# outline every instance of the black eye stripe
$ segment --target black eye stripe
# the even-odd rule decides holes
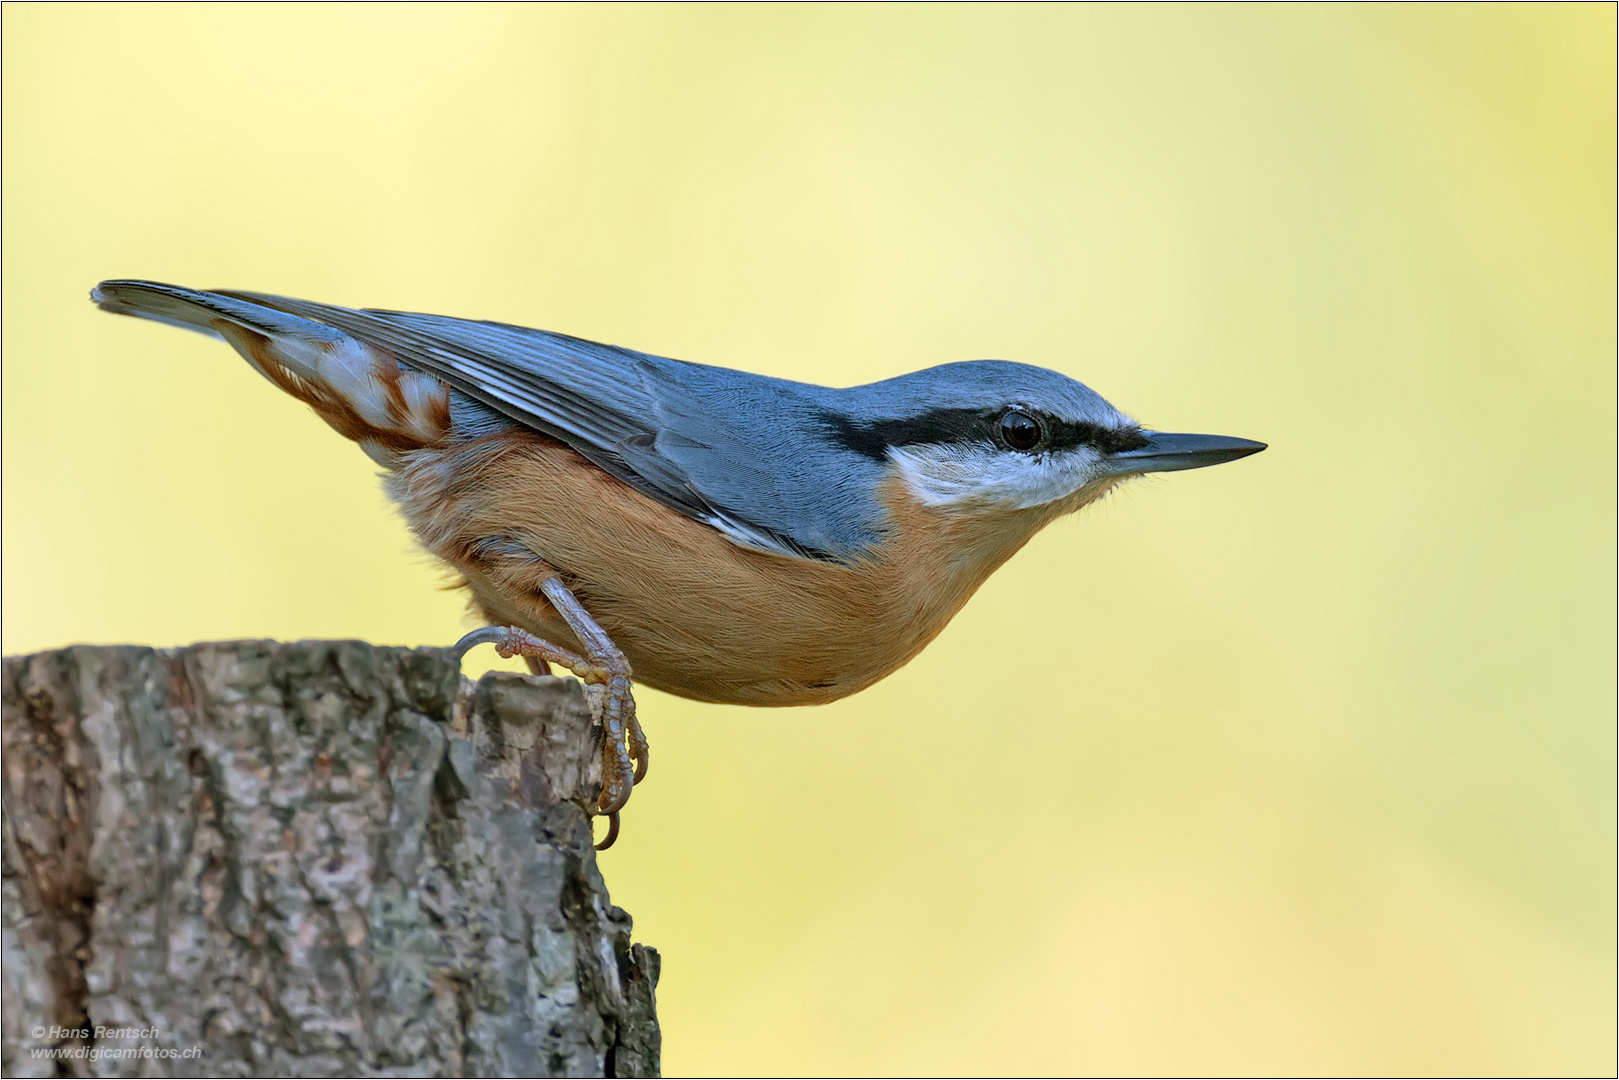
[[[835,413],[821,413],[820,418],[828,431],[842,446],[873,460],[884,461],[890,447],[918,445],[959,445],[975,443],[1001,445],[998,433],[1007,410],[939,409],[914,417],[861,424]],[[1022,407],[1016,410],[1038,420],[1046,435],[1039,450],[1060,451],[1089,446],[1107,454],[1145,447],[1148,438],[1136,429],[1115,429],[1083,421],[1068,421]]]
[[[1148,444],[1148,438],[1138,428],[1117,429],[1087,422],[1071,422],[1051,419],[1051,444],[1054,449],[1071,449],[1080,446],[1090,446],[1104,453],[1117,453],[1141,448]]]

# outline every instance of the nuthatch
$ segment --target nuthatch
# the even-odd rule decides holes
[[[463,638],[460,651],[486,640],[540,672],[558,662],[591,684],[603,727],[603,787],[597,811],[612,818],[604,848],[616,836],[619,811],[646,770],[647,746],[636,718],[629,679],[700,701],[777,706],[825,703],[862,690],[904,665],[932,640],[990,574],[1048,523],[1089,503],[1130,476],[1214,465],[1261,451],[1265,444],[1236,438],[1146,431],[1086,386],[1050,370],[999,360],[954,363],[842,390],[673,360],[532,329],[429,315],[352,309],[247,292],[194,290],[143,281],[107,281],[91,293],[101,308],[217,335],[386,469],[385,486],[421,543],[461,574],[475,611],[492,626]]]

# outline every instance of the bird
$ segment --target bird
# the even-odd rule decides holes
[[[698,701],[759,706],[814,705],[853,695],[899,669],[935,638],[987,578],[1040,530],[1134,477],[1230,462],[1267,448],[1250,439],[1148,430],[1085,385],[1051,369],[1003,360],[956,361],[861,386],[833,388],[688,362],[505,323],[340,306],[236,290],[198,290],[143,280],[107,280],[90,292],[99,308],[202,332],[231,344],[258,373],[312,410],[382,467],[384,487],[422,546],[454,570],[482,627],[457,642],[456,656],[483,642],[543,673],[558,663],[585,682],[601,724],[602,789],[592,811],[610,819],[603,849],[618,836],[620,812],[648,766],[649,750],[632,698],[636,683]]]

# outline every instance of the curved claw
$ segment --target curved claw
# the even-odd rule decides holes
[[[602,840],[594,845],[596,851],[601,851],[608,849],[615,843],[620,831],[620,816],[616,810],[607,815],[609,819],[608,832]]]
[[[597,815],[608,816],[615,816],[624,808],[633,792],[633,785],[620,783],[609,783],[604,781],[603,788],[598,803]]]
[[[487,644],[500,645],[510,633],[509,628],[501,626],[487,626],[466,634],[452,647],[451,651],[458,663],[464,659],[465,654],[478,645]]]

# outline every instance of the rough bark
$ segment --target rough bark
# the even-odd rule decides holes
[[[3,962],[0,1061],[6,1075],[356,1076],[360,1075],[657,1076],[660,1038],[654,1008],[658,953],[631,942],[631,918],[608,901],[582,805],[600,785],[591,714],[576,681],[494,673],[471,685],[445,651],[383,648],[357,642],[230,642],[163,651],[139,647],[77,647],[3,660]]]

